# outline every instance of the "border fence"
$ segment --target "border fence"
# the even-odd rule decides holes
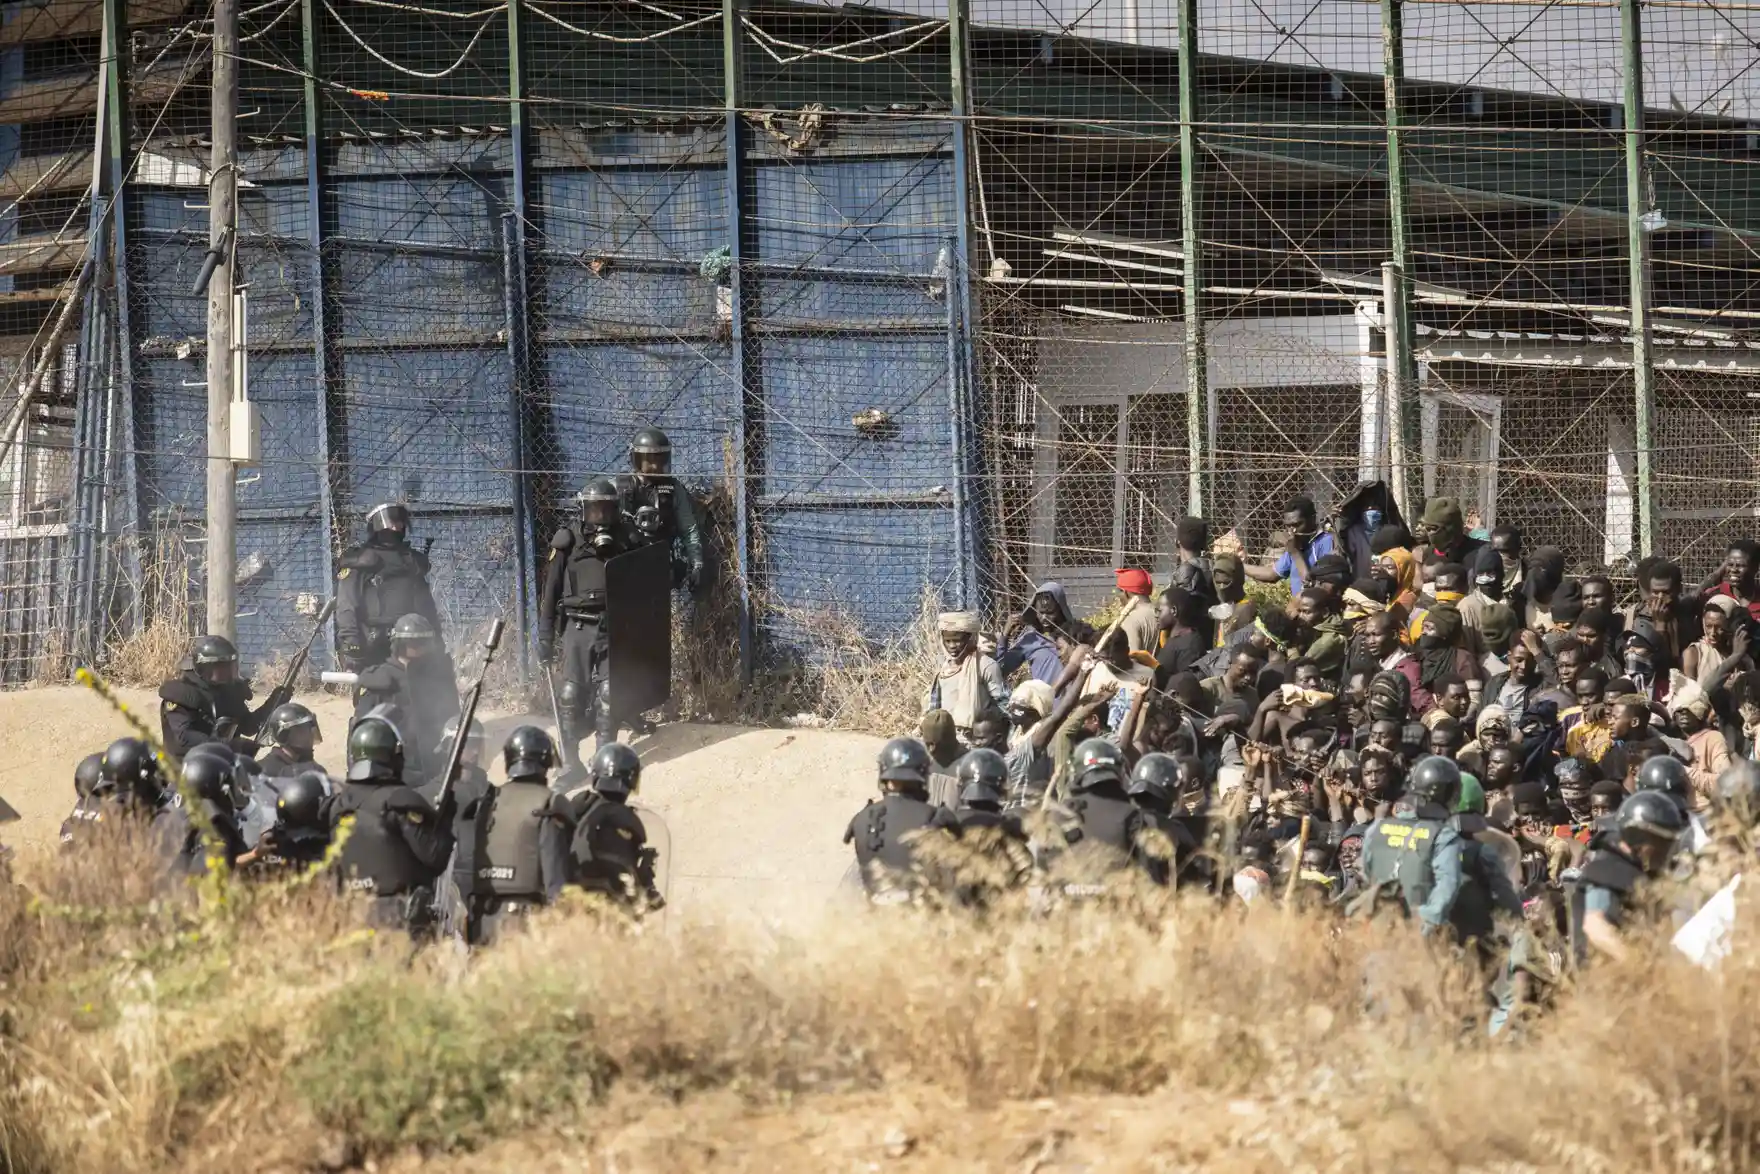
[[[500,614],[529,634],[547,539],[585,479],[620,469],[631,432],[658,423],[710,517],[719,572],[742,602],[742,663],[812,650],[818,613],[836,609],[877,639],[910,623],[927,587],[947,602],[997,610],[1045,577],[1096,603],[1118,565],[1168,566],[1175,519],[1196,512],[1263,552],[1292,493],[1336,505],[1360,480],[1388,479],[1407,505],[1452,492],[1484,526],[1511,522],[1587,570],[1658,550],[1701,576],[1758,517],[1760,23],[1747,0],[896,0],[889,10],[761,0],[267,0],[245,8],[241,38],[239,275],[249,301],[249,394],[262,417],[262,463],[239,470],[238,630],[248,656],[267,658],[298,640],[372,503],[406,499],[433,547],[437,592],[450,632]],[[54,0],[0,21],[1,151],[12,205],[0,219],[1,279],[39,308],[17,324],[10,395],[30,422],[0,468],[0,680],[14,684],[116,654],[145,632],[202,627],[205,302],[190,292],[207,246],[209,14],[174,0]],[[52,108],[33,95],[32,60],[75,96]],[[78,174],[47,204],[24,176]],[[78,300],[66,334],[54,337],[56,297]]]

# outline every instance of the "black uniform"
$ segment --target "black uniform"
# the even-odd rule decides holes
[[[958,833],[963,846],[976,853],[996,870],[992,875],[968,878],[958,887],[962,904],[982,905],[991,891],[1010,887],[1020,882],[1031,870],[1033,861],[1028,846],[1028,837],[1017,812],[1004,812],[987,807],[962,806],[955,811]]]
[[[253,710],[248,706],[253,692],[247,683],[239,681],[216,685],[204,679],[192,668],[160,685],[162,741],[169,755],[181,758],[197,745],[218,740],[217,728],[222,721],[233,723],[232,737],[235,748],[241,740],[248,743],[244,748],[254,751],[256,745],[247,741],[256,735],[270,712],[288,699],[280,689],[275,690],[262,705]]]
[[[433,595],[426,578],[430,567],[428,555],[409,546],[402,534],[381,531],[366,543],[345,549],[338,563],[335,620],[336,647],[344,667],[356,672],[386,660],[390,654],[390,629],[401,616],[414,613],[426,617],[438,633],[442,629]]]
[[[270,847],[245,868],[248,875],[259,878],[268,878],[306,871],[324,860],[332,841],[330,833],[324,829],[300,828],[285,828],[278,826],[271,833]]]
[[[437,650],[404,664],[394,658],[360,670],[356,686],[355,715],[360,718],[379,705],[393,705],[402,717],[397,723],[405,742],[406,754],[404,773],[407,778],[425,781],[445,764],[435,756],[446,722],[459,714],[459,701],[450,663]]]
[[[286,748],[275,746],[257,760],[261,775],[268,778],[289,778],[314,768],[315,760],[309,756],[297,760]]]
[[[570,852],[573,829],[571,804],[539,780],[513,780],[498,788],[486,788],[467,810],[461,809],[460,845],[471,843],[471,887],[463,888],[470,910],[471,942],[492,942],[505,921],[551,903],[561,891],[570,874]]]
[[[1073,856],[1083,860],[1089,871],[1107,872],[1126,868],[1137,856],[1138,836],[1143,830],[1155,826],[1152,817],[1130,801],[1116,785],[1104,784],[1074,794],[1065,804],[1075,819],[1074,826],[1064,829]]]
[[[176,869],[187,876],[199,876],[208,872],[212,864],[219,863],[230,872],[239,856],[246,852],[236,813],[230,804],[201,798],[200,807],[214,833],[217,859],[210,859],[207,838],[190,813],[180,808],[172,809],[173,814],[155,816],[156,825],[161,819],[175,820],[179,825],[175,834],[166,824],[165,834],[169,837],[177,834]]]
[[[560,709],[562,751],[572,766],[579,740],[585,735],[586,716],[591,712],[599,746],[615,741],[616,733],[604,676],[609,649],[606,626],[607,584],[605,561],[630,549],[627,531],[618,530],[607,545],[585,540],[572,528],[562,528],[555,534],[546,566],[539,607],[541,660],[558,664],[562,680],[557,699]]]
[[[655,879],[656,852],[648,846],[647,830],[638,813],[622,801],[589,791],[571,806],[567,821],[572,827],[569,855],[571,881],[587,892],[601,894],[622,905],[643,901],[656,908],[664,903]]]
[[[174,794],[168,794],[160,801],[151,805],[119,800],[114,790],[102,789],[80,799],[60,829],[60,842],[64,850],[76,851],[91,844],[101,826],[125,819],[138,819],[147,830],[147,842],[153,855],[168,870],[180,868],[190,828],[186,814]]]
[[[347,782],[326,804],[326,818],[334,834],[346,817],[353,816],[355,823],[338,861],[344,889],[368,895],[372,900],[369,918],[376,925],[423,934],[432,929],[432,899],[436,881],[446,867],[453,845],[450,810],[438,813],[426,799],[394,777]]]
[[[643,546],[656,542],[667,544],[671,553],[673,585],[695,587],[704,576],[705,560],[701,531],[688,490],[669,475],[640,476],[626,472],[616,478],[621,511],[628,520],[634,545]]]
[[[957,835],[960,825],[958,817],[947,808],[932,804],[919,796],[894,791],[868,803],[849,823],[843,842],[853,843],[863,883],[871,898],[902,894],[906,896],[927,884],[917,859],[916,834],[938,829]]]
[[[451,858],[451,877],[461,898],[470,893],[474,871],[474,839],[470,832],[471,820],[475,814],[477,803],[493,788],[487,774],[480,766],[461,763],[460,771],[451,791],[454,811],[452,826],[454,846]],[[441,780],[436,777],[414,789],[432,805],[438,796]],[[445,765],[441,760],[433,773],[438,775]]]

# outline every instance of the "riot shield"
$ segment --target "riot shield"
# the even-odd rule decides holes
[[[611,707],[620,722],[628,723],[641,714],[665,704],[671,693],[671,613],[672,591],[670,550],[666,544],[656,543],[614,557],[606,562],[607,590],[608,677]]]
[[[658,812],[637,800],[632,798],[627,805],[637,814],[641,821],[646,834],[648,847],[655,852],[654,869],[654,884],[662,898],[670,901],[670,882],[673,860],[672,842],[668,826]]]

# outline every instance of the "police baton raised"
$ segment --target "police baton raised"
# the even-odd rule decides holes
[[[453,737],[445,770],[432,804],[438,810],[443,807],[450,794],[460,767],[462,755],[485,681],[504,630],[504,621],[498,617],[493,622],[483,644],[483,658],[479,674],[466,696],[457,724],[457,734]]]
[[[296,653],[285,672],[276,692],[291,696],[294,683],[307,662],[311,648],[317,637],[329,621],[336,607],[336,597],[331,597],[324,605],[317,616],[311,632],[303,647]]]

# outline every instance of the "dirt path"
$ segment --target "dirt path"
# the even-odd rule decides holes
[[[641,799],[665,817],[673,840],[672,898],[678,907],[715,903],[730,911],[765,917],[821,909],[850,859],[840,837],[846,824],[872,790],[873,763],[880,739],[846,732],[681,724],[663,727],[635,744],[645,764]],[[15,847],[52,844],[73,800],[72,774],[80,759],[130,731],[99,697],[82,688],[64,687],[0,693],[0,794],[24,816],[21,823],[0,828],[0,837]],[[348,704],[337,698],[320,695],[301,699],[316,711],[327,740],[319,747],[319,760],[334,772],[342,769]],[[489,714],[486,722],[491,747],[497,749],[509,730],[525,721],[550,726],[532,715]],[[125,703],[157,729],[157,701],[149,690],[122,690]],[[490,775],[501,777],[497,752]]]

